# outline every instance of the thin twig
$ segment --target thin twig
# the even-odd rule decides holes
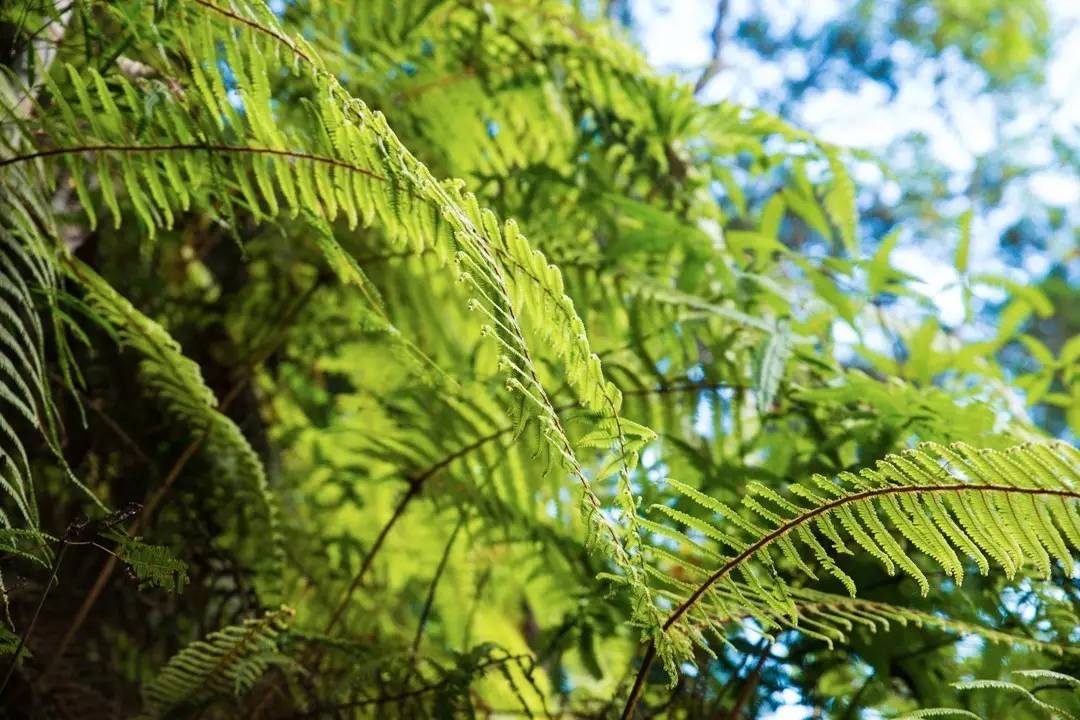
[[[2,696],[15,670],[22,650],[34,629],[39,616],[51,589],[56,580],[59,568],[68,547],[67,535],[61,541],[61,546],[53,563],[50,575],[31,620],[26,629],[21,636],[6,670],[3,680],[0,684],[0,696]]]
[[[428,590],[411,648],[411,656],[416,657],[434,600],[436,591],[459,533],[465,524],[466,516],[463,512],[448,540]]]

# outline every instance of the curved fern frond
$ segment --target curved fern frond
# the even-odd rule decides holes
[[[1046,577],[1057,560],[1070,575],[1080,543],[1080,452],[1064,443],[1026,444],[1002,451],[924,443],[916,449],[887,457],[857,475],[845,472],[833,481],[820,475],[807,482],[792,485],[785,496],[754,482],[742,504],[754,519],[682,483],[670,480],[672,487],[707,513],[705,519],[662,504],[654,510],[688,528],[685,532],[653,523],[652,528],[681,544],[692,558],[705,558],[716,570],[679,556],[678,567],[692,579],[675,587],[677,602],[655,640],[660,655],[669,666],[694,641],[704,641],[696,627],[709,624],[712,618],[748,615],[768,618],[791,627],[801,627],[796,591],[782,578],[783,568],[792,568],[813,579],[822,568],[855,596],[855,584],[839,564],[852,544],[880,562],[891,575],[899,570],[913,578],[925,595],[930,583],[914,559],[917,550],[961,584],[968,559],[986,575],[994,563],[1011,578],[1021,571]],[[663,578],[675,555],[658,552],[656,576]]]
[[[953,687],[962,691],[1000,691],[1019,696],[1017,700],[1022,700],[1033,707],[1050,720],[1076,720],[1076,715],[1057,704],[1042,699],[1034,693],[1038,691],[1052,688],[1066,691],[1073,699],[1080,698],[1080,680],[1064,673],[1043,669],[1013,671],[1007,676],[1028,680],[1043,681],[1049,684],[1040,688],[1030,688],[1011,680],[973,680],[953,683]],[[895,720],[912,720],[919,718],[958,715],[982,720],[981,716],[968,711],[945,708],[926,708],[900,716]]]
[[[257,529],[244,534],[255,542],[255,547],[245,549],[259,570],[257,574],[269,603],[281,593],[281,569],[284,565],[284,553],[277,501],[269,487],[261,460],[234,421],[218,409],[218,399],[204,381],[198,364],[183,354],[182,348],[161,325],[144,315],[90,268],[74,258],[68,258],[65,266],[69,274],[83,289],[87,304],[96,312],[97,318],[111,326],[120,341],[141,355],[139,370],[142,382],[162,400],[171,415],[189,426],[218,474],[217,478],[235,497],[245,515],[255,509],[253,521]]]
[[[863,627],[872,632],[889,630],[893,624],[935,629],[958,636],[977,636],[997,644],[1010,647],[1022,647],[1060,656],[1080,653],[1080,649],[1073,645],[1044,641],[1029,636],[997,629],[983,624],[950,618],[938,613],[930,612],[891,603],[820,592],[805,588],[792,588],[792,595],[799,613],[798,626],[801,632],[812,634],[819,632],[830,646],[833,641],[842,642],[854,628]],[[837,634],[827,628],[837,630]]]
[[[278,653],[277,637],[288,626],[296,612],[290,608],[284,607],[254,619],[213,632],[203,640],[195,641],[176,654],[143,690],[144,711],[148,717],[160,717],[172,708],[206,700],[215,696],[238,697],[248,691],[262,676]]]
[[[92,225],[95,221],[94,193],[84,170],[88,163],[97,168],[97,191],[116,224],[123,220],[122,205],[130,207],[151,236],[157,227],[168,227],[191,204],[220,205],[225,216],[242,209],[258,220],[309,211],[325,222],[378,227],[393,249],[434,253],[465,287],[465,305],[477,315],[482,333],[495,341],[508,390],[515,394],[580,487],[593,535],[638,597],[635,607],[652,608],[639,552],[627,451],[620,452],[618,503],[624,523],[609,520],[553,406],[534,357],[538,346],[561,365],[559,373],[582,403],[617,429],[630,425],[619,417],[621,398],[616,387],[607,380],[558,269],[524,237],[513,220],[501,222],[456,180],[441,181],[401,143],[384,116],[350,94],[305,40],[290,37],[265,5],[188,0],[172,8],[164,22],[142,25],[142,32],[170,34],[185,61],[175,74],[187,82],[182,88],[70,67],[47,80],[49,99],[57,105],[56,122],[44,128],[36,152],[0,158],[0,172],[31,162],[63,162]],[[315,132],[302,134],[276,121],[274,87],[279,70],[290,70],[294,81],[307,84],[308,98],[301,105],[313,116]],[[226,90],[226,72],[236,88],[234,104]],[[136,33],[137,18],[124,18]],[[620,435],[620,446],[632,440]]]
[[[32,527],[38,523],[29,463],[22,439],[12,423],[23,422],[36,429],[47,432],[41,410],[48,401],[41,354],[41,327],[33,310],[34,304],[30,285],[23,279],[31,277],[32,259],[22,247],[14,242],[7,232],[0,232],[0,373],[0,396],[5,411],[0,416],[0,486],[5,494],[14,504],[20,518]],[[12,518],[0,510],[0,525],[11,526]]]
[[[37,526],[38,517],[29,461],[20,432],[15,426],[21,424],[38,432],[49,444],[53,445],[52,403],[45,371],[44,349],[45,329],[37,313],[36,295],[50,296],[56,290],[56,271],[38,230],[40,202],[28,177],[21,173],[22,190],[15,184],[0,184],[0,408],[0,489],[14,505],[20,519],[32,528]],[[0,509],[0,526],[10,527],[16,520]]]

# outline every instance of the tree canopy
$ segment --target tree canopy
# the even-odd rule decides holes
[[[859,74],[894,82],[875,38],[906,43],[929,58],[953,52],[985,80],[981,90],[1004,102],[1038,92],[1052,28],[1038,0],[859,1],[824,40],[773,32],[763,17],[740,21],[737,37],[765,58],[781,43],[826,57],[808,82],[752,107],[702,94],[715,67],[691,82],[654,70],[626,31],[632,9],[546,0],[71,0],[16,0],[0,8],[0,639],[0,699],[6,717],[287,718],[328,717],[752,718],[798,702],[820,718],[1080,717],[1080,449],[1080,344],[1073,250],[1039,286],[971,264],[972,223],[1002,185],[971,183],[965,212],[941,212],[950,183],[937,181],[932,157],[904,169],[899,202],[855,182],[859,166],[889,173],[890,159],[823,140],[799,125],[797,107],[809,86]],[[892,256],[906,244],[947,244],[960,307],[949,315]]]

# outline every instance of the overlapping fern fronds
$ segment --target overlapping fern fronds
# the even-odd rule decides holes
[[[0,510],[0,524],[9,528],[15,520],[36,527],[38,515],[29,463],[22,438],[12,423],[22,423],[48,436],[51,432],[48,410],[50,399],[43,357],[43,327],[35,311],[34,289],[43,281],[48,288],[54,284],[54,272],[37,254],[38,248],[29,248],[17,239],[16,230],[3,221],[0,227],[0,373],[0,396],[5,411],[0,414],[0,485],[18,510],[19,518],[12,518]],[[0,200],[0,218],[20,219],[8,195]]]
[[[1015,670],[1008,675],[1008,679],[994,680],[967,680],[952,684],[956,689],[968,692],[999,693],[1014,696],[1016,701],[1035,708],[1040,716],[1053,720],[1076,720],[1075,709],[1075,700],[1080,697],[1080,679],[1061,672],[1046,669]],[[967,710],[952,708],[926,708],[905,714],[895,720],[915,720],[919,718],[942,717],[962,717],[982,720],[982,716]],[[1074,713],[1054,701],[1048,701],[1036,693],[1048,690],[1061,691],[1061,697],[1072,697]],[[1031,688],[1032,681],[1042,684]]]
[[[136,29],[141,32],[170,34],[183,55],[187,84],[182,88],[115,73],[106,78],[93,69],[66,68],[63,87],[55,77],[47,81],[48,100],[57,106],[56,121],[44,127],[37,151],[0,159],[0,173],[31,161],[64,163],[92,226],[97,222],[93,190],[82,171],[88,161],[96,166],[97,193],[117,224],[123,220],[122,204],[130,205],[151,237],[158,226],[168,228],[191,205],[220,205],[227,215],[240,206],[257,220],[305,211],[331,223],[340,217],[350,227],[375,224],[394,249],[436,253],[466,287],[466,305],[477,314],[482,330],[498,344],[505,381],[582,489],[584,509],[599,541],[639,597],[637,607],[652,609],[640,560],[635,558],[636,533],[627,451],[621,451],[619,507],[626,530],[606,516],[542,383],[522,323],[522,315],[562,366],[561,373],[585,406],[621,428],[619,392],[605,377],[558,270],[530,245],[512,220],[502,224],[456,181],[439,181],[398,139],[383,116],[352,96],[322,64],[316,51],[302,40],[286,36],[271,12],[261,6],[190,0],[175,7],[165,23]],[[275,122],[274,81],[278,66],[291,67],[295,81],[307,83],[311,98],[302,102],[312,117],[314,133],[302,135]],[[222,60],[240,101],[230,101]],[[330,262],[341,267],[340,254],[329,252]]]
[[[0,410],[0,489],[13,502],[18,518],[0,508],[0,527],[10,527],[23,522],[30,530],[37,527],[38,517],[33,480],[25,443],[34,434],[46,444],[69,479],[100,508],[104,508],[100,500],[74,477],[59,451],[58,422],[46,367],[46,344],[52,345],[62,385],[72,389],[81,379],[77,368],[72,362],[66,333],[80,331],[57,301],[60,271],[56,261],[58,229],[52,208],[44,193],[41,173],[33,164],[19,164],[0,173]],[[0,108],[16,122],[14,131],[2,138],[8,152],[23,152],[27,146],[27,133],[17,112],[18,91],[6,74],[0,74]]]

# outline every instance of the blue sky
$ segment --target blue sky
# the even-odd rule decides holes
[[[872,151],[883,152],[891,142],[915,130],[926,134],[935,157],[956,173],[958,183],[974,168],[975,157],[998,143],[995,105],[981,92],[977,78],[960,70],[950,72],[939,93],[933,83],[938,64],[921,62],[914,50],[901,41],[893,48],[893,59],[903,72],[900,90],[893,99],[882,85],[867,79],[853,91],[831,89],[808,98],[793,121],[828,141]],[[1022,214],[1026,199],[1073,209],[1080,205],[1080,181],[1074,173],[1045,168],[1011,191],[999,207],[976,216],[972,229],[972,270],[1005,274],[1019,282],[1029,282],[1047,271],[1051,257],[1064,255],[1076,242],[1070,233],[1051,238],[1049,255],[1027,257],[1023,267],[1008,267],[996,253],[997,237]],[[695,79],[711,54],[710,34],[716,7],[716,0],[637,0],[632,3],[636,37],[653,64],[659,68]],[[1069,50],[1080,46],[1080,3],[1075,0],[1048,0],[1056,35],[1043,98],[1026,109],[1006,129],[1018,133],[1042,126],[1080,143],[1080,53]],[[702,93],[703,100],[727,100],[757,106],[763,93],[778,87],[785,76],[797,79],[806,69],[799,53],[781,54],[777,61],[766,61],[732,42],[723,48],[723,68]],[[892,259],[902,268],[923,278],[927,293],[940,298],[939,307],[946,322],[958,320],[959,292],[949,287],[957,278],[947,263],[950,242],[914,242],[899,249]],[[728,35],[733,35],[737,21],[759,7],[783,30],[801,16],[806,30],[846,11],[852,0],[731,0],[727,17]],[[1017,150],[1025,162],[1037,166],[1052,161],[1049,130]],[[870,163],[855,168],[856,179],[865,186],[883,187],[884,197],[899,196],[899,188]],[[948,110],[947,117],[935,103],[943,96]],[[1080,212],[1072,211],[1073,225],[1080,225]]]

